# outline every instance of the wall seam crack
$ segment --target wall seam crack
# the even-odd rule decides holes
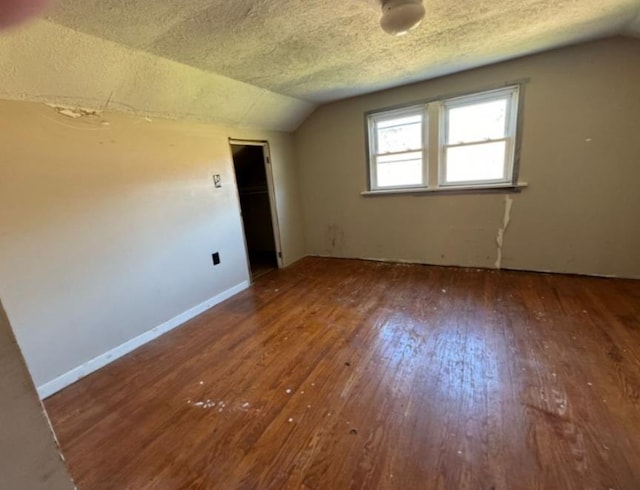
[[[504,213],[503,218],[502,227],[498,229],[496,238],[497,250],[497,257],[494,265],[496,269],[501,269],[503,256],[502,251],[504,240],[504,235],[509,225],[511,218],[511,211],[513,203],[513,199],[509,195],[505,195],[505,200]]]

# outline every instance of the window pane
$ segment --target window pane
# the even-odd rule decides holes
[[[499,139],[505,137],[506,125],[507,99],[503,99],[491,101],[460,107],[448,109],[448,144],[453,144],[483,141],[490,139]]]
[[[422,149],[422,115],[414,115],[385,120],[378,122],[376,126],[377,132],[377,144],[378,142],[377,154]]]
[[[446,183],[471,181],[494,180],[501,180],[505,178],[505,162],[506,142],[502,141],[499,142],[457,147],[447,148],[446,161]]]
[[[376,159],[377,181],[377,186],[380,187],[422,185],[423,181],[422,170],[422,152],[412,152],[400,155],[380,156]]]

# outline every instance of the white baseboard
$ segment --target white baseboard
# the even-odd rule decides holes
[[[249,281],[245,281],[232,287],[196,306],[151,329],[124,343],[45,383],[37,388],[41,400],[46,398],[110,363],[169,331],[183,324],[196,316],[249,287]]]

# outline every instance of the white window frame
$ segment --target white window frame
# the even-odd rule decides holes
[[[439,154],[438,177],[438,187],[446,188],[465,187],[478,187],[514,184],[514,166],[518,112],[519,90],[518,85],[505,88],[464,96],[447,99],[440,102],[439,119]],[[505,99],[507,103],[505,127],[505,134],[503,138],[480,140],[472,142],[447,145],[448,135],[449,109],[475,105],[479,103]],[[446,173],[446,157],[448,148],[492,143],[506,141],[504,171],[502,179],[487,179],[450,182],[445,181]]]
[[[462,95],[435,98],[395,108],[377,110],[365,113],[367,149],[368,190],[361,193],[365,195],[396,193],[413,193],[447,191],[491,191],[491,189],[510,189],[517,190],[528,185],[524,183],[518,183],[518,160],[521,129],[520,102],[523,96],[523,81]],[[377,122],[417,114],[422,116],[422,183],[418,185],[377,186],[377,156],[395,154],[376,154],[377,142]],[[450,109],[504,98],[507,100],[507,116],[505,122],[505,136],[501,138],[447,145],[448,111]],[[450,147],[478,145],[479,144],[506,141],[505,149],[504,174],[501,179],[446,182],[446,149]],[[430,137],[434,144],[430,145]],[[394,153],[410,153],[411,151]]]
[[[367,116],[368,137],[369,145],[368,151],[369,169],[369,189],[373,191],[398,190],[401,189],[422,189],[428,187],[429,177],[428,138],[429,120],[427,108],[426,104],[420,104],[382,112],[372,113]],[[399,152],[387,153],[376,153],[378,145],[377,136],[377,123],[391,119],[395,119],[415,115],[420,115],[422,119],[422,129],[421,133],[422,139],[422,147],[416,149]],[[377,157],[388,155],[400,155],[404,153],[415,153],[419,151],[422,153],[422,184],[415,184],[391,186],[377,186]]]

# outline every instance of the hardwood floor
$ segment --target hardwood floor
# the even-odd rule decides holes
[[[453,489],[593,489],[640,490],[640,281],[514,272],[388,264],[360,261],[308,258],[289,268],[263,276],[250,289],[45,401],[72,473],[80,489]]]

